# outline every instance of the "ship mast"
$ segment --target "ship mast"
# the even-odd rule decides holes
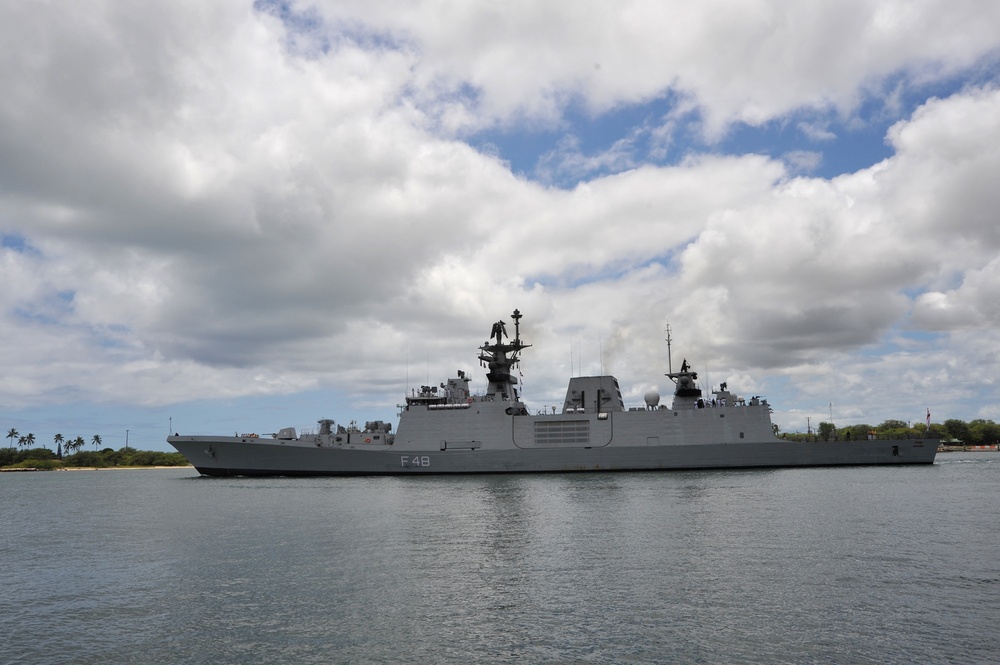
[[[671,375],[672,373],[671,344],[672,341],[670,325],[668,322],[665,326],[666,339],[668,354],[668,370]]]
[[[697,386],[698,373],[692,370],[686,359],[683,360],[680,370],[675,373],[672,369],[671,345],[672,341],[670,326],[666,324],[666,338],[668,349],[668,367],[669,371],[666,375],[675,385],[673,408],[693,408],[702,398],[702,390]]]
[[[489,384],[487,391],[488,398],[506,401],[516,401],[518,397],[516,386],[518,381],[511,371],[519,362],[518,353],[529,346],[521,341],[519,333],[519,322],[522,315],[516,308],[511,315],[515,325],[515,337],[511,341],[507,334],[505,322],[501,320],[493,324],[490,339],[479,347],[481,365],[487,368],[487,377]],[[509,338],[506,343],[503,338]]]

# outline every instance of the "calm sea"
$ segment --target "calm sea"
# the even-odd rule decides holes
[[[411,478],[207,479],[188,469],[0,474],[2,585],[0,589],[0,662],[37,665],[45,663],[522,663],[1000,663],[1000,453],[950,453],[928,467]]]

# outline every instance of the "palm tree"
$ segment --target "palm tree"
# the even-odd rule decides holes
[[[6,436],[10,441],[9,447],[11,448],[15,447],[13,445],[13,440],[19,437],[19,432],[15,428],[11,428]]]
[[[102,440],[100,436],[95,434],[92,439],[92,442],[95,447],[95,451],[97,450],[102,441]]]
[[[85,445],[85,441],[82,437],[78,436],[72,443],[73,443],[74,450],[78,451]]]
[[[30,449],[35,443],[35,436],[33,433],[29,433],[25,438],[26,447]]]
[[[60,460],[62,458],[62,445],[64,438],[61,433],[56,433],[53,438],[53,442],[57,444],[57,454]]]
[[[21,448],[26,444],[27,437],[25,436],[20,436],[18,440],[18,447]]]

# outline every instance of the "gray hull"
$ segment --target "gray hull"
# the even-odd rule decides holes
[[[888,440],[845,442],[791,442],[779,440],[755,443],[583,448],[579,449],[435,450],[417,451],[394,450],[389,446],[371,450],[306,446],[295,443],[279,444],[271,440],[244,441],[238,438],[199,437],[170,437],[169,441],[204,475],[223,476],[325,476],[504,473],[749,468],[892,464],[932,464],[935,458],[938,442],[934,440]]]

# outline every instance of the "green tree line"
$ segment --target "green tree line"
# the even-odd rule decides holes
[[[128,466],[186,466],[189,462],[178,452],[145,451],[132,448],[124,448],[117,450],[110,448],[101,448],[102,440],[100,435],[92,436],[90,442],[94,447],[94,451],[82,450],[87,442],[81,435],[69,440],[61,434],[56,434],[53,438],[54,448],[64,454],[60,454],[47,447],[37,447],[34,434],[21,435],[16,429],[11,428],[6,435],[9,443],[7,448],[0,448],[0,467],[12,467],[53,469],[69,467],[95,467],[100,468]]]
[[[866,440],[870,434],[879,439],[938,438],[944,441],[954,440],[963,445],[994,445],[1000,442],[1000,426],[992,420],[978,419],[967,422],[956,419],[949,419],[941,423],[930,423],[929,431],[925,422],[909,423],[899,420],[887,420],[877,425],[861,424],[838,427],[828,422],[819,422],[815,432],[805,434],[795,433],[778,434],[792,440],[805,440],[809,438],[816,440]]]
[[[21,435],[16,428],[10,428],[5,438],[9,441],[8,448],[13,448],[16,440],[17,449],[30,449],[35,447],[36,441],[35,436],[32,432],[25,435]],[[73,439],[66,439],[60,432],[53,436],[53,443],[59,452],[65,451],[68,453],[75,451],[80,451],[86,444],[84,437],[78,436]],[[90,441],[94,446],[95,450],[99,449],[102,443],[102,439],[100,435],[94,434]]]

